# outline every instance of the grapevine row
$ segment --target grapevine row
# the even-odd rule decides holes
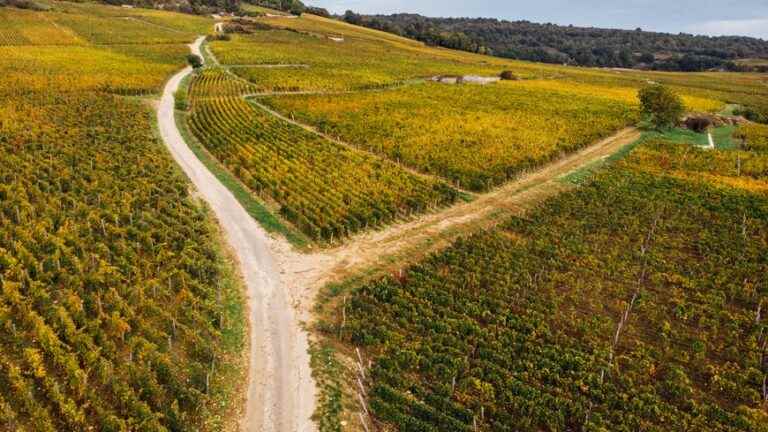
[[[189,121],[191,129],[209,151],[255,192],[278,203],[283,216],[312,238],[328,240],[347,236],[368,227],[384,224],[399,218],[449,204],[456,199],[457,193],[445,184],[420,178],[403,170],[396,165],[338,145],[273,117],[239,97],[227,95],[238,90],[248,90],[234,78],[219,70],[205,70],[193,80],[190,88],[192,111]],[[220,87],[223,96],[211,96]]]

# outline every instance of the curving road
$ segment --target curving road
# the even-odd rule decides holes
[[[185,142],[175,123],[173,95],[183,79],[193,72],[188,66],[169,80],[164,89],[157,113],[160,134],[169,151],[215,214],[238,260],[247,289],[250,327],[250,362],[247,402],[241,430],[251,432],[303,432],[317,429],[310,418],[313,412],[316,389],[310,372],[307,336],[300,326],[285,285],[280,279],[281,267],[272,255],[271,248],[279,247],[246,211],[231,193],[196,157]],[[192,53],[202,56],[200,49],[205,37],[200,37],[190,46]]]

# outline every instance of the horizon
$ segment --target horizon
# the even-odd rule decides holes
[[[429,17],[450,18],[487,18],[512,21],[527,21],[537,23],[549,23],[568,26],[631,30],[639,28],[645,31],[677,34],[681,33],[708,36],[748,36],[768,41],[768,5],[752,0],[736,3],[707,1],[695,3],[686,1],[670,5],[657,0],[636,0],[627,4],[616,5],[606,0],[583,0],[580,5],[573,5],[564,0],[542,0],[534,4],[517,5],[494,0],[480,0],[470,4],[456,0],[450,0],[439,5],[427,0],[406,1],[402,0],[313,0],[310,5],[326,8],[333,14],[342,14],[347,10],[369,15],[403,13],[414,13]],[[663,5],[670,11],[662,16],[655,12]]]

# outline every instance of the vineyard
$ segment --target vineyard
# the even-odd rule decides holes
[[[194,78],[189,91],[192,110],[188,122],[193,133],[210,152],[256,194],[277,204],[280,214],[312,239],[330,241],[344,237],[361,230],[449,204],[457,198],[457,192],[442,182],[419,177],[404,170],[394,163],[376,158],[366,153],[337,144],[274,117],[235,94],[239,88],[247,92],[250,87],[219,69],[207,69]],[[216,89],[221,89],[218,96],[214,96]]]
[[[43,12],[36,12],[0,7],[0,18],[10,24],[0,29],[0,54],[5,60],[0,78],[0,95],[14,97],[38,97],[51,88],[59,92],[101,91],[123,95],[144,95],[158,92],[169,75],[184,65],[184,58],[189,51],[187,45],[194,37],[194,33],[158,28],[139,21],[114,18],[112,14],[123,11],[118,8],[99,6],[91,4],[55,3],[54,10]],[[179,19],[177,24],[182,30],[187,19]],[[156,15],[157,11],[145,11],[149,19]],[[159,35],[173,35],[168,40]],[[107,41],[106,46],[93,41]],[[80,28],[77,23],[99,23],[101,24],[83,24]],[[16,43],[2,43],[13,39]],[[176,14],[168,14],[172,20]],[[196,21],[202,18],[192,17]]]
[[[154,100],[171,75],[188,64],[189,43],[214,29],[210,18],[138,8],[39,0],[33,10],[0,6],[0,232],[0,431],[234,431],[243,399],[270,403],[248,403],[244,422],[279,423],[305,410],[309,392],[288,396],[296,373],[300,389],[316,386],[304,371],[303,332],[283,331],[306,311],[311,285],[331,277],[304,264],[322,262],[346,275],[370,260],[398,262],[408,257],[379,256],[363,247],[394,233],[386,247],[419,230],[431,249],[476,226],[446,224],[441,212],[424,225],[420,216],[468,200],[452,217],[471,219],[483,198],[488,222],[497,223],[389,276],[359,282],[324,311],[318,368],[345,369],[329,347],[356,354],[359,380],[331,397],[320,395],[318,413],[360,407],[360,420],[382,431],[676,431],[699,430],[768,432],[768,157],[768,126],[750,123],[715,131],[729,140],[709,151],[659,134],[645,136],[636,147],[619,141],[589,151],[509,193],[551,187],[550,195],[568,189],[523,216],[498,222],[502,200],[465,194],[460,189],[485,192],[639,122],[637,88],[663,82],[681,95],[689,111],[765,113],[768,77],[756,74],[682,74],[540,65],[430,47],[400,37],[314,16],[258,18],[249,33],[208,38],[207,47],[220,63],[194,71],[176,94],[177,124],[188,137],[167,139],[173,155],[197,155],[222,184],[206,182],[195,192],[157,136],[173,128],[171,91],[162,99],[159,128],[152,116]],[[290,249],[274,257],[275,274],[244,271],[249,289],[263,281],[286,291],[248,296],[269,314],[250,313],[254,330],[251,373],[245,373],[247,324],[243,289],[217,225],[199,196],[219,196],[228,185],[236,198],[216,210],[240,210],[235,199],[255,204],[231,220],[248,222],[241,249],[273,266],[271,252],[248,215],[268,214],[286,237],[297,234],[281,225],[284,219],[325,249],[306,256]],[[486,85],[435,83],[436,75],[498,77],[504,70],[511,79]],[[359,243],[351,235],[410,219],[409,230],[378,232]],[[557,173],[586,168],[577,188]],[[339,385],[341,377],[318,377],[317,388]],[[621,157],[607,157],[622,145]]]
[[[9,62],[2,67],[3,74],[0,78],[0,95],[38,97],[49,88],[56,88],[58,92],[88,91],[95,90],[124,95],[143,95],[157,92],[162,86],[167,75],[184,65],[184,57],[189,49],[183,45],[133,46],[116,45],[108,47],[85,46],[59,47],[0,47],[0,55]]]
[[[183,67],[191,38],[130,20],[112,22],[118,9],[90,4],[52,3],[53,10],[41,13],[1,7],[0,55],[4,60],[0,67],[0,346],[0,430],[30,431],[222,430],[225,411],[233,409],[230,395],[241,376],[240,356],[245,334],[242,312],[242,294],[220,249],[221,238],[208,213],[190,194],[188,183],[154,134],[150,108],[145,102],[121,96],[155,94],[171,72]],[[158,12],[146,12],[160,20],[171,19]],[[174,33],[171,39],[155,36]],[[93,42],[113,42],[106,47]]]
[[[747,149],[757,152],[764,153],[768,153],[768,126],[757,124],[744,125],[740,130],[742,136],[743,135]]]
[[[309,15],[296,19],[260,19],[261,24],[283,30],[257,31],[249,35],[237,35],[229,42],[212,42],[212,50],[223,64],[240,66],[272,64],[288,64],[309,66],[305,68],[290,69],[290,73],[264,68],[233,68],[234,72],[252,81],[266,91],[332,91],[355,90],[388,86],[439,75],[463,75],[470,74],[496,76],[503,70],[509,70],[522,79],[538,79],[598,86],[596,92],[610,92],[617,88],[636,89],[650,82],[664,83],[685,96],[750,106],[765,110],[765,100],[768,96],[768,78],[763,74],[703,73],[674,73],[608,69],[578,68],[510,60],[425,46],[418,42],[390,34]],[[342,42],[332,41],[330,37],[343,38]]]
[[[226,65],[236,65],[233,72],[257,85],[261,91],[341,91],[380,88],[404,83],[415,78],[427,78],[442,74],[498,74],[500,70],[486,66],[449,60],[439,55],[392,48],[382,41],[363,39],[347,39],[343,42],[335,42],[327,37],[281,30],[258,31],[252,35],[234,37],[231,41],[223,42],[215,41],[211,43],[211,48],[217,59]],[[246,67],[250,65],[292,65],[299,66],[290,68]]]
[[[361,94],[278,97],[267,99],[267,103],[280,111],[287,112],[304,122],[318,126],[323,132],[427,172],[445,177],[470,190],[483,191],[499,185],[526,170],[537,167],[562,155],[592,143],[638,120],[637,111],[625,100],[568,91],[568,87],[560,85],[553,89],[534,87],[526,83],[502,83],[495,86],[449,86],[438,84],[412,85],[397,90]]]
[[[31,45],[46,46],[75,45],[158,44],[187,44],[198,34],[207,32],[211,25],[208,19],[181,14],[135,9],[128,9],[84,3],[40,2],[51,9],[46,11],[34,11],[6,8],[0,9],[0,19],[4,24],[0,32],[0,46],[27,46]]]
[[[190,199],[185,182],[152,135],[149,114],[141,104],[110,96],[83,93],[48,96],[45,101],[6,100],[2,105],[0,175],[0,280],[3,295],[0,299],[2,354],[0,360],[0,387],[10,390],[2,393],[3,425],[13,430],[130,430],[142,425],[149,430],[179,429],[203,422],[207,411],[203,401],[227,353],[217,342],[233,329],[224,306],[240,293],[222,284],[222,267],[215,248],[218,234],[204,211]]]
[[[655,430],[768,431],[766,380],[768,373],[768,333],[764,310],[767,303],[768,200],[764,192],[733,186],[743,179],[766,184],[766,155],[749,154],[749,167],[738,173],[728,161],[737,151],[708,151],[657,139],[647,143],[576,190],[557,196],[526,216],[510,220],[497,229],[460,240],[448,249],[396,275],[361,285],[344,304],[346,312],[332,311],[330,331],[351,346],[363,347],[363,356],[374,360],[364,375],[368,409],[383,430],[426,431]],[[710,181],[712,175],[731,179],[731,185]]]
[[[253,84],[249,93],[267,96],[264,102],[274,109],[341,140],[428,174],[438,175],[465,189],[484,192],[567,153],[581,148],[639,120],[637,90],[649,82],[663,82],[681,94],[688,110],[700,112],[719,112],[729,103],[752,105],[766,94],[765,76],[744,73],[724,80],[724,74],[690,74],[573,68],[522,62],[428,47],[402,38],[313,16],[294,19],[271,18],[259,20],[265,27],[244,35],[235,35],[228,41],[213,41],[210,46],[217,59],[234,74]],[[506,69],[517,79],[486,86],[447,86],[425,82],[436,76],[475,75],[493,78]],[[271,95],[275,92],[314,93],[309,95]]]

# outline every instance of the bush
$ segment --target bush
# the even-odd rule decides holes
[[[684,105],[681,98],[667,87],[659,84],[655,84],[644,87],[640,90],[638,96],[640,100],[642,112],[647,116],[656,129],[668,129],[675,126],[685,111]]]
[[[518,80],[518,77],[511,71],[506,70],[506,71],[501,72],[500,76],[501,80]]]
[[[714,125],[713,122],[710,118],[703,116],[693,116],[686,119],[684,123],[686,128],[695,132],[700,133],[704,133],[708,129]]]
[[[327,18],[331,18],[331,15],[327,9],[319,7],[307,6],[305,12],[308,13]]]
[[[188,56],[187,54],[187,60],[190,66],[191,65],[195,69],[199,68],[203,66],[203,61],[201,57],[197,55],[193,54],[189,54]]]

